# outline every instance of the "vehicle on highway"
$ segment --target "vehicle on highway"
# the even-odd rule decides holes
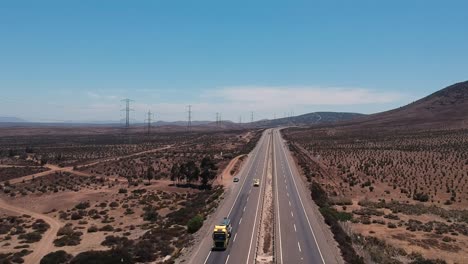
[[[239,178],[235,177],[233,180],[233,182],[239,182]]]
[[[260,184],[260,180],[258,179],[254,179],[253,181],[253,185],[254,187],[258,187]]]
[[[218,225],[215,225],[212,237],[213,237],[213,250],[225,250],[227,247],[231,236],[232,228],[229,218],[225,217],[222,222]]]

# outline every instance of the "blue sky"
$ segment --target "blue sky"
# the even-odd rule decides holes
[[[278,117],[292,111],[296,114],[318,111],[346,111],[372,113],[398,107],[453,83],[466,80],[468,71],[468,1],[370,1],[101,1],[45,1],[0,1],[0,116],[15,116],[34,121],[63,121],[120,120],[123,116],[119,110],[123,105],[120,100],[127,97],[134,100],[132,118],[141,121],[148,108],[156,113],[156,120],[185,120],[185,105],[192,104],[195,119],[215,119],[215,112],[221,112],[224,119],[238,120],[240,115],[246,121],[254,110],[256,119]]]

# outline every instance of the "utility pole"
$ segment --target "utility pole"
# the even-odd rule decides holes
[[[254,113],[255,112],[251,111],[251,123],[255,122],[254,121]]]
[[[192,121],[192,111],[191,109],[192,105],[188,105],[188,116],[187,131],[191,132],[189,131],[191,131]]]
[[[130,108],[130,102],[134,100],[132,100],[127,98],[127,99],[120,100],[124,102],[125,102],[126,106],[125,109],[120,110],[123,111],[125,111],[126,115],[126,120],[125,127],[128,128],[130,127],[130,111],[134,111],[134,110]]]
[[[239,116],[239,124],[242,124],[242,116]]]
[[[218,128],[219,124],[219,114],[220,113],[216,112],[216,125]]]
[[[147,124],[147,132],[149,136],[151,128],[152,114],[150,110],[149,110],[147,114],[147,119],[145,121],[149,122]]]

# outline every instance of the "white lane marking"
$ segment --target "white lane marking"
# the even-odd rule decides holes
[[[296,225],[294,223],[293,225],[295,232],[297,232]]]
[[[288,166],[291,177],[293,180],[296,190],[297,193],[303,209],[303,211],[306,217],[309,227],[311,231],[316,245],[320,255],[322,262],[323,263],[325,264],[325,262],[321,251],[319,246],[314,232],[311,226],[310,221],[306,212],[305,209],[303,202],[298,190],[294,175],[293,174],[290,166]],[[282,151],[284,155],[284,158],[288,159],[287,158],[286,153],[284,148],[282,148]]]
[[[239,222],[239,226],[240,225],[242,221],[242,217]]]
[[[291,216],[294,217],[292,210],[291,212]]]
[[[286,186],[286,189],[288,189],[288,185],[284,185]]]
[[[248,196],[246,200],[247,203],[248,201],[250,196]]]
[[[276,201],[278,202],[276,202],[278,210],[277,215],[278,213],[278,227],[279,239],[280,257],[280,263],[282,264],[283,262],[282,246],[281,231],[281,220],[280,213],[278,189],[277,178],[278,176],[275,169],[275,181]],[[275,153],[275,144],[273,144],[273,153]],[[283,176],[285,177],[284,173]]]
[[[237,232],[234,237],[233,241],[234,243],[237,237]]]
[[[209,252],[204,262],[204,264],[206,264],[210,256],[212,251],[209,251]]]
[[[244,180],[241,187],[240,188],[232,206],[229,211],[227,217],[229,217],[233,209],[233,208],[237,201],[245,183],[252,168],[254,163],[255,163],[255,158],[259,151],[260,147],[259,147],[255,149],[256,153],[253,155],[251,160],[249,169],[247,171],[247,175],[243,176]]]
[[[256,224],[257,224],[257,219],[259,208],[258,210],[261,198],[260,200],[261,189],[259,192],[259,195],[257,205],[252,232],[249,248],[248,254],[246,262],[246,264],[250,263],[249,262],[250,254],[251,252],[254,235],[255,232],[254,232]],[[264,181],[265,173],[265,168],[267,165],[267,155],[265,155],[264,166],[263,165],[262,176],[262,182],[266,182]],[[268,153],[269,147],[269,145],[267,145],[267,149],[266,153]],[[263,191],[264,189],[265,184],[262,184]]]
[[[289,193],[287,193],[288,198],[289,197]]]
[[[226,260],[225,264],[228,263],[228,262],[230,255],[228,255]]]
[[[297,243],[299,251],[302,252],[301,247],[299,242]]]
[[[252,152],[252,158],[249,157],[250,166],[249,167],[247,171],[247,174],[243,177],[244,179],[242,184],[234,201],[228,213],[228,218],[231,213],[237,201],[242,190],[254,164],[258,153],[261,147],[260,143],[264,144],[263,143],[265,140],[265,134],[263,134],[257,145]],[[211,254],[211,250],[210,250],[205,260],[204,264],[206,264]],[[197,250],[197,252],[195,255],[199,252],[203,244],[204,243],[200,243],[200,245]],[[245,167],[242,167],[241,176],[244,172]]]
[[[288,200],[289,206],[291,206],[291,202],[289,201]]]
[[[246,205],[243,209],[243,211],[244,213],[246,209]]]

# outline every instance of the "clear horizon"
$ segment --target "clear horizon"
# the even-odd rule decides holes
[[[124,1],[75,2],[51,1],[28,1],[0,3],[0,85],[2,93],[0,100],[0,116],[11,116],[34,122],[87,122],[123,119],[124,98],[133,98],[131,119],[135,122],[142,122],[148,109],[155,113],[155,120],[186,121],[187,105],[193,105],[193,120],[215,120],[215,112],[220,112],[224,120],[249,122],[251,110],[257,120],[323,111],[369,113],[379,112],[405,105],[452,84],[466,80],[468,69],[468,30],[467,1],[422,1],[382,2],[368,1],[336,2],[295,1],[291,2],[267,1],[224,3],[217,1],[201,1],[185,3],[154,1],[140,1],[131,5]]]

